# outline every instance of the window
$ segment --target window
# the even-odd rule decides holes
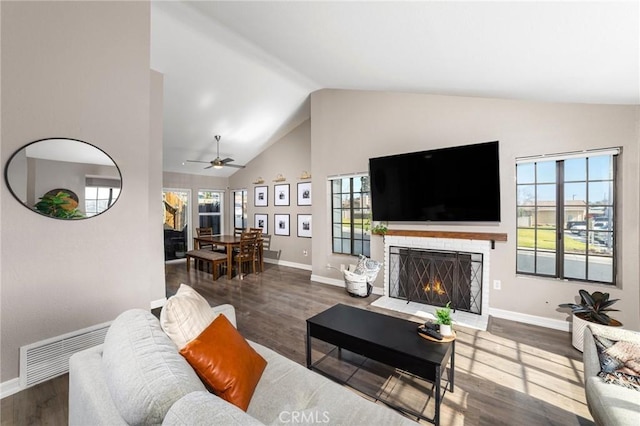
[[[237,190],[233,192],[234,202],[234,227],[246,229],[248,227],[247,220],[247,190]]]
[[[97,215],[108,209],[117,199],[120,193],[120,180],[107,178],[91,177],[85,177],[85,213],[87,217],[89,217]]]
[[[198,190],[198,210],[199,228],[206,228],[211,227],[213,235],[218,235],[222,233],[223,226],[222,213],[222,203],[224,192],[220,191],[204,190]]]
[[[616,266],[615,245],[616,213],[615,209],[617,149],[566,155],[517,160],[516,169],[517,205],[517,256],[516,265],[517,273],[551,277],[563,279],[615,284]]]
[[[332,252],[353,255],[370,255],[370,236],[368,231],[370,223],[370,207],[369,178],[365,175],[354,176],[331,179],[332,217]]]

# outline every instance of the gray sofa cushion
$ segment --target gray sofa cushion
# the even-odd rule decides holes
[[[338,424],[354,426],[385,425],[415,425],[416,423],[384,405],[379,405],[360,396],[348,389],[298,364],[255,342],[248,342],[267,361],[267,365],[255,391],[247,411],[251,416],[268,425],[291,424]]]
[[[73,426],[100,425],[105,424],[111,426],[123,426],[127,425],[112,401],[102,366],[102,354],[103,344],[73,354],[69,360],[69,416],[68,425]]]
[[[113,322],[106,336],[103,349],[103,365],[106,381],[112,398],[122,417],[130,424],[160,424],[173,404],[185,395],[195,391],[206,391],[205,387],[187,362],[177,351],[176,347],[169,337],[162,331],[158,319],[149,312],[141,309],[132,309],[121,314]]]
[[[218,425],[259,426],[263,424],[261,423],[234,405],[229,403],[210,393],[206,392],[193,392],[185,396],[176,402],[171,408],[164,419],[163,426],[182,426],[205,425]]]

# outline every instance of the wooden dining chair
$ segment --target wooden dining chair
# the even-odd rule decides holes
[[[239,278],[239,279],[243,279],[243,265],[249,263],[251,266],[251,270],[254,274],[256,271],[256,263],[257,259],[256,254],[256,247],[257,235],[253,232],[243,232],[241,235],[241,239],[238,252],[234,254],[235,258],[236,268]]]
[[[199,227],[201,228],[196,228],[196,232],[198,237],[207,236],[212,236],[213,228],[211,227]],[[201,249],[209,249],[213,250],[214,245],[211,243],[202,242],[198,242],[199,246],[198,248]]]
[[[256,252],[257,258],[257,263],[259,267],[260,272],[264,272],[264,251],[270,248],[271,235],[262,233],[262,228],[250,228],[250,231],[256,233],[258,237],[257,242]]]
[[[202,249],[210,249],[210,250],[222,253],[226,253],[226,250],[224,246],[220,246],[212,243],[204,242],[199,242],[199,248]],[[213,236],[213,227],[202,227],[200,228],[196,228],[197,235],[198,237],[203,236]]]

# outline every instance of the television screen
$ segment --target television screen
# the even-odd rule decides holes
[[[381,157],[369,159],[369,166],[372,209],[372,218],[376,221],[413,221],[466,222],[493,222],[500,221],[500,195],[499,152],[498,141]]]

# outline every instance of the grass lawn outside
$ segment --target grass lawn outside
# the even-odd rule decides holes
[[[540,250],[548,250],[555,251],[557,245],[556,232],[556,228],[548,229],[542,229],[540,227],[537,231],[537,248]],[[528,248],[532,249],[536,247],[535,242],[535,229],[518,229],[518,235],[517,244],[519,248]],[[570,252],[585,253],[586,249],[586,242],[578,240],[565,235],[564,242],[565,252]]]

